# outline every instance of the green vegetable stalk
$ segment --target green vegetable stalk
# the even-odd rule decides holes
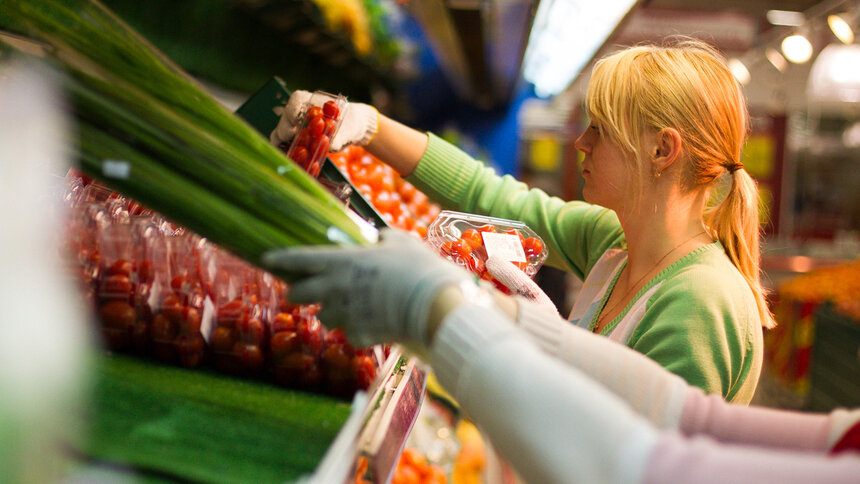
[[[295,244],[368,243],[341,203],[316,181],[238,117],[221,106],[184,73],[96,0],[0,0],[0,30],[43,43],[49,59],[63,68],[76,117],[80,120],[80,142],[76,151],[83,170],[254,263],[265,249]],[[128,164],[127,178],[111,177],[104,162]]]

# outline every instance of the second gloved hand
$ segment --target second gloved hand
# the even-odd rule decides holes
[[[378,129],[378,112],[374,107],[366,104],[349,102],[343,113],[340,126],[330,144],[331,151],[339,151],[349,145],[367,145],[376,133]],[[303,90],[297,90],[292,93],[277,125],[270,135],[270,140],[273,145],[277,146],[283,143],[287,143],[295,136],[300,116],[312,98],[313,94]]]
[[[427,345],[427,316],[438,292],[444,287],[465,282],[475,284],[475,278],[465,270],[438,256],[420,241],[404,232],[390,229],[381,232],[382,242],[373,247],[302,247],[272,250],[263,255],[263,263],[276,273],[281,273],[293,280],[288,297],[292,303],[322,303],[320,318],[326,325],[343,327],[351,341],[360,345],[394,341]]]
[[[521,270],[509,261],[497,256],[490,256],[485,263],[486,271],[502,284],[512,291],[510,294],[520,296],[535,303],[544,309],[553,313],[557,313],[558,309],[549,297],[542,291],[540,287]]]

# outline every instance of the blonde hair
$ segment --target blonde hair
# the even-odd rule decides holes
[[[600,59],[595,65],[586,96],[586,108],[591,118],[601,125],[601,135],[609,138],[627,154],[637,173],[648,173],[644,154],[640,152],[643,134],[671,127],[680,132],[687,163],[682,170],[681,183],[683,189],[710,188],[722,174],[729,172],[732,178],[731,187],[722,202],[705,210],[705,222],[711,234],[721,242],[728,257],[743,276],[754,294],[763,326],[770,328],[775,325],[760,278],[760,241],[757,186],[740,162],[741,151],[748,132],[748,113],[742,89],[727,67],[724,59],[714,48],[703,42],[687,37],[672,37],[663,45],[638,45]]]

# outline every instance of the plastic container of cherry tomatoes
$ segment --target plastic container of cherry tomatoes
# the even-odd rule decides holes
[[[287,156],[297,163],[310,174],[316,178],[319,174],[323,163],[329,152],[331,140],[337,132],[343,118],[343,112],[347,105],[345,96],[335,95],[320,91],[315,91],[304,105],[300,107],[297,122],[298,131],[287,151]]]
[[[507,293],[507,288],[496,282],[486,270],[485,263],[489,256],[497,255],[510,261],[530,277],[534,276],[547,257],[547,251],[541,238],[523,222],[445,210],[441,212],[428,228],[426,241],[442,255],[478,275],[483,279],[494,282],[500,290]]]

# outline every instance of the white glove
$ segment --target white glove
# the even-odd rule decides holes
[[[520,296],[538,305],[547,311],[558,313],[557,308],[550,298],[541,290],[539,286],[522,271],[509,261],[499,256],[491,256],[486,260],[485,265],[487,272],[502,284],[511,290],[512,294]]]
[[[460,267],[440,257],[416,238],[400,230],[386,229],[381,232],[382,243],[369,247],[309,247],[278,249],[264,254],[263,263],[268,267],[292,280],[288,297],[292,303],[322,303],[320,319],[333,326],[343,327],[351,341],[364,346],[393,340],[427,346],[427,317],[435,297],[443,287],[464,283],[478,286],[475,277]]]
[[[378,129],[378,111],[372,106],[360,103],[348,103],[343,112],[339,128],[330,143],[330,151],[339,151],[349,145],[367,145],[376,133]],[[276,146],[290,141],[296,134],[299,117],[312,99],[313,94],[307,91],[297,90],[292,93],[277,125],[270,135],[270,142]]]

